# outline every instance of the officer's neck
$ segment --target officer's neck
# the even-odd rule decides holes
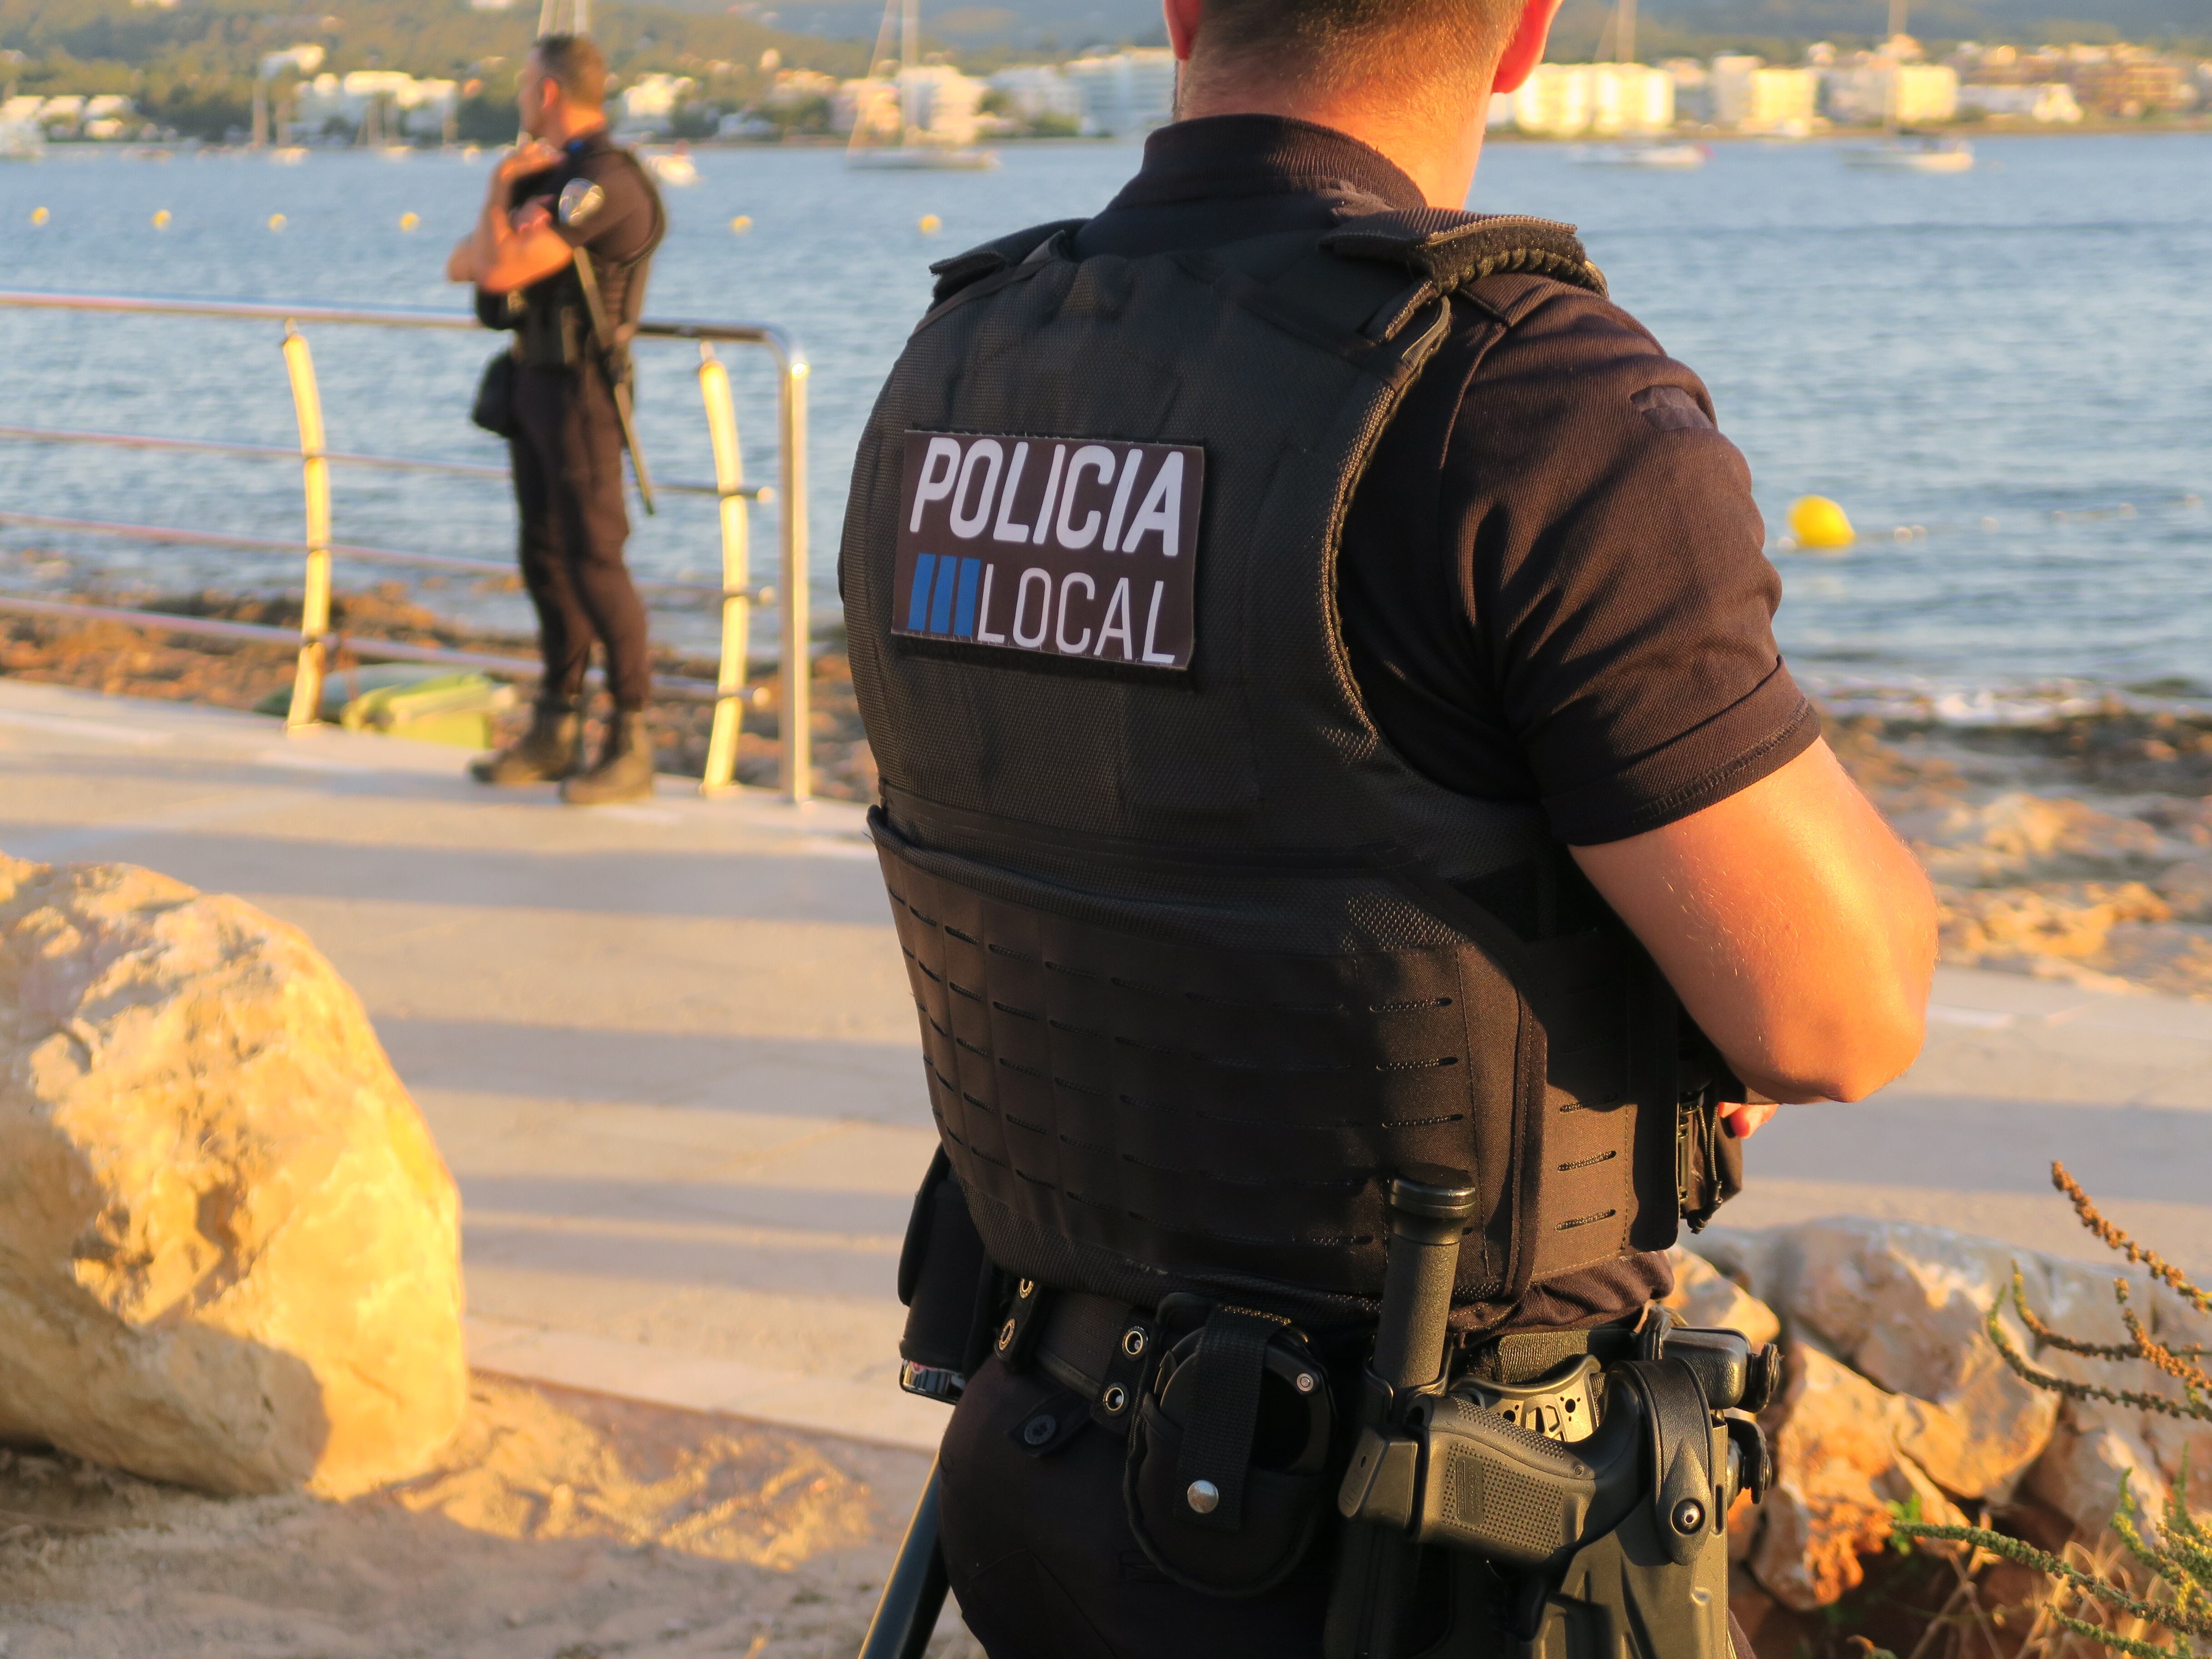
[[[607,120],[603,110],[585,111],[556,107],[545,111],[544,130],[537,136],[556,148],[560,148],[606,129]]]
[[[1319,95],[1296,86],[1243,77],[1220,82],[1187,70],[1176,111],[1180,120],[1232,114],[1267,114],[1303,120],[1341,132],[1381,153],[1420,188],[1425,203],[1433,207],[1456,210],[1464,207],[1471,192],[1486,123],[1487,99],[1467,100],[1471,111],[1432,118],[1420,110],[1365,97]]]

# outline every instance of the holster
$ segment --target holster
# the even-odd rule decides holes
[[[990,1262],[970,1217],[958,1182],[941,1149],[934,1156],[914,1201],[898,1266],[897,1292],[908,1314],[900,1345],[902,1387],[907,1391],[947,1401],[957,1400],[968,1378],[990,1351],[1006,1280]]]

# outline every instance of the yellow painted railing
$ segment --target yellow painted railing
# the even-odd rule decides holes
[[[720,603],[720,651],[715,682],[656,675],[659,694],[713,700],[714,713],[702,792],[714,795],[732,789],[746,688],[748,638],[754,604],[780,606],[779,788],[791,800],[811,794],[806,438],[808,362],[787,332],[771,325],[647,320],[637,326],[638,340],[692,340],[699,349],[698,384],[716,472],[712,483],[663,483],[666,493],[714,496],[718,501],[721,582],[640,581],[641,592],[713,598]],[[330,623],[333,562],[381,563],[508,575],[509,564],[332,541],[331,468],[346,466],[505,479],[504,467],[329,451],[307,326],[335,325],[476,332],[473,319],[453,313],[0,290],[0,307],[273,322],[283,327],[281,347],[296,417],[304,498],[303,538],[299,541],[191,529],[0,510],[0,524],[118,537],[144,542],[297,554],[304,559],[300,630],[0,594],[0,609],[38,615],[119,620],[153,629],[241,639],[296,639],[299,653],[288,725],[297,731],[313,726],[335,639]],[[727,370],[714,351],[718,343],[765,348],[777,367],[780,479],[774,491],[744,484],[742,453]],[[162,436],[0,425],[0,441],[203,453],[234,459],[274,459],[295,453],[275,447]],[[344,648],[362,658],[439,663],[526,678],[538,672],[534,661],[347,635]],[[749,505],[772,499],[778,506],[780,580],[774,587],[750,581]]]

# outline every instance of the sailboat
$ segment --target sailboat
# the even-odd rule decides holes
[[[1850,147],[1842,153],[1845,165],[1857,168],[1936,173],[1956,173],[1971,170],[1976,163],[1972,146],[1963,138],[1905,133],[1900,126],[1897,105],[1898,90],[1893,82],[1885,121],[1886,140],[1880,145]],[[1893,44],[1905,34],[1907,0],[1890,0],[1890,39]]]
[[[895,10],[899,15],[901,40],[900,73],[896,82],[899,104],[899,133],[896,143],[871,143],[866,110],[857,112],[846,159],[849,167],[876,170],[988,170],[1000,165],[995,150],[953,144],[933,137],[914,119],[921,88],[912,74],[917,64],[920,28],[919,0],[887,0],[873,62],[881,64]]]

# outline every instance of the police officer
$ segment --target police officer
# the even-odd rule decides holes
[[[1463,1171],[1477,1196],[1459,1251],[1450,1324],[1461,1371],[1510,1380],[1575,1353],[1613,1353],[1671,1282],[1663,1249],[1739,1183],[1741,1139],[1779,1102],[1856,1099],[1895,1076],[1917,1052],[1934,949],[1932,896],[1915,862],[1840,769],[1773,642],[1778,589],[1742,456],[1720,434],[1705,386],[1614,303],[1569,226],[1466,213],[1490,101],[1540,62],[1556,0],[1165,0],[1182,75],[1176,120],[1148,140],[1141,170],[1097,216],[1024,231],[938,265],[936,295],[886,384],[859,449],[840,566],[856,688],[883,787],[872,822],[918,1003],[941,1163],[1003,1284],[941,1451],[943,1553],[962,1612],[994,1659],[1319,1654],[1346,1416],[1374,1345],[1389,1176],[1419,1164]],[[1252,1418],[1273,1375],[1296,1382],[1283,1410]],[[1289,1342],[1292,1370],[1257,1369]]]
[[[646,718],[651,673],[646,616],[623,558],[629,524],[622,488],[623,427],[616,397],[626,378],[628,333],[641,312],[648,262],[666,229],[659,194],[637,158],[611,142],[605,113],[605,60],[589,38],[556,33],[535,43],[520,79],[519,102],[526,139],[495,167],[477,228],[453,250],[448,277],[476,284],[480,318],[516,333],[508,431],[520,525],[520,567],[538,614],[544,672],[531,727],[515,744],[471,764],[478,781],[501,785],[560,780],[564,800],[586,805],[634,799],[652,793],[653,748]],[[601,646],[613,708],[603,750],[587,771],[583,765],[581,702],[592,641]],[[576,251],[586,255],[597,293],[596,308],[576,266]]]

